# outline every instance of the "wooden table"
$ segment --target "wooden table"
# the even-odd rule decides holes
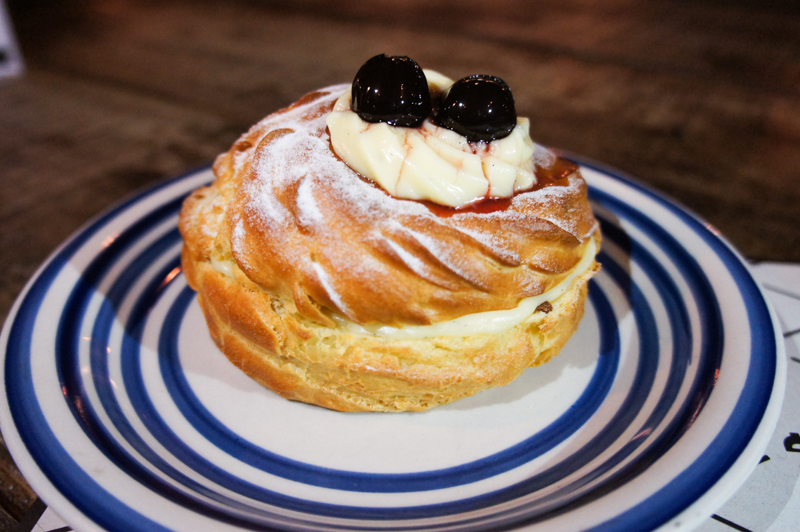
[[[513,89],[519,115],[531,117],[533,139],[616,167],[667,194],[708,220],[749,259],[800,262],[800,8],[793,1],[749,2],[742,0],[667,1],[509,0],[326,2],[322,0],[287,2],[186,2],[175,0],[141,3],[113,0],[26,2],[8,2],[29,70],[24,77],[0,83],[0,241],[5,267],[0,283],[0,322],[4,319],[25,282],[54,248],[87,220],[134,191],[209,162],[258,119],[320,86],[351,80],[363,61],[378,53],[409,55],[422,65],[458,78],[475,73],[490,73],[505,79]],[[9,531],[25,515],[35,498],[0,445],[0,523]]]

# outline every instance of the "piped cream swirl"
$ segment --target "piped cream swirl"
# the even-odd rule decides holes
[[[517,125],[508,137],[490,142],[469,143],[464,136],[436,125],[427,118],[419,128],[396,127],[385,123],[367,123],[351,110],[351,94],[348,89],[337,101],[326,120],[334,152],[354,170],[374,181],[394,197],[415,200],[429,200],[438,204],[459,208],[484,198],[508,198],[518,191],[530,189],[536,182],[533,157],[536,148],[529,134],[529,122],[527,118],[518,118]],[[425,70],[432,93],[443,92],[453,81],[436,72]]]

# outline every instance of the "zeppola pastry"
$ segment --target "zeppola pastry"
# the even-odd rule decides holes
[[[213,339],[230,360],[259,383],[287,398],[345,411],[423,411],[512,381],[528,368],[548,361],[561,350],[582,317],[588,281],[599,268],[595,260],[601,237],[587,198],[587,187],[577,167],[530,141],[528,119],[517,117],[509,87],[497,77],[477,75],[454,82],[435,72],[422,70],[409,58],[378,56],[365,63],[352,83],[318,90],[257,123],[214,163],[215,182],[190,194],[179,217],[184,242],[182,265],[189,285],[196,290]]]

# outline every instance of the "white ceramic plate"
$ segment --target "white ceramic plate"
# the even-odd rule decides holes
[[[283,400],[254,383],[231,365],[212,344],[196,300],[180,271],[181,240],[175,225],[182,198],[213,177],[206,168],[148,190],[103,215],[62,246],[39,271],[15,305],[2,333],[2,431],[17,463],[34,488],[57,513],[78,529],[218,531],[233,530],[505,530],[519,528],[538,531],[691,529],[730,497],[757,463],[777,420],[784,383],[782,343],[761,293],[738,255],[708,226],[660,196],[606,169],[582,166],[604,233],[601,273],[592,281],[586,315],[573,339],[552,363],[528,371],[514,383],[422,414],[344,414]]]

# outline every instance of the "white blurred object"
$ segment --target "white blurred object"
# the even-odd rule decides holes
[[[51,532],[59,530],[69,529],[68,524],[49,508],[47,508],[33,528],[31,532]]]
[[[13,30],[10,17],[9,17],[5,1],[0,0],[0,78],[6,78],[20,75],[24,70],[24,65],[20,51]]]

